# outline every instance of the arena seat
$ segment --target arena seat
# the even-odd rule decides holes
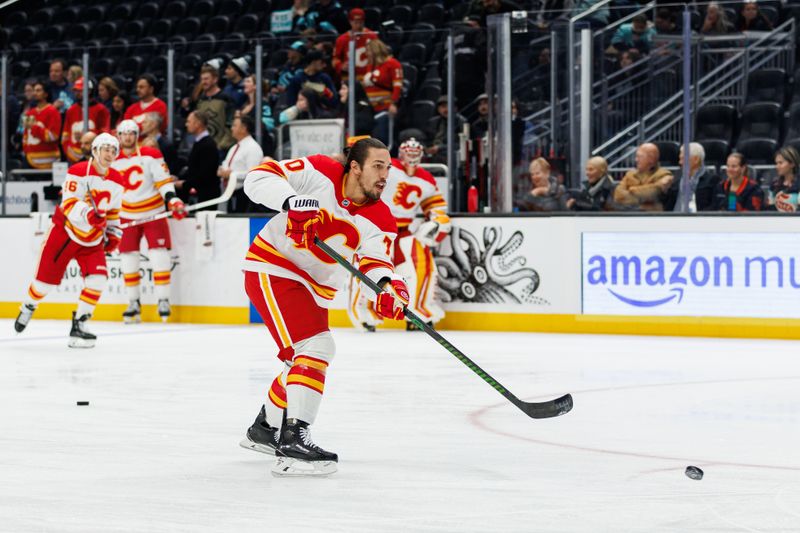
[[[787,82],[786,70],[781,69],[760,69],[750,73],[747,84],[747,103],[758,102],[774,102],[779,104],[783,104],[785,100],[785,89]]]
[[[748,163],[756,165],[766,165],[774,163],[774,155],[779,147],[777,141],[771,139],[757,138],[752,138],[741,141],[737,144],[737,150],[746,156]]]
[[[764,138],[778,140],[782,129],[783,113],[780,105],[773,102],[760,102],[746,105],[742,111],[740,123],[741,127],[739,141],[755,138]]]
[[[727,141],[728,143],[732,140],[735,128],[736,118],[736,110],[732,105],[726,104],[710,104],[701,107],[697,113],[695,123],[695,139],[699,140],[714,139],[719,139]]]

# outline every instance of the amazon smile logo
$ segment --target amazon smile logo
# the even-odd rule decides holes
[[[694,256],[673,255],[665,256],[655,255],[644,256],[630,255],[592,255],[587,262],[585,272],[585,284],[604,288],[617,300],[629,306],[640,308],[654,308],[664,306],[677,306],[692,300],[692,289],[761,289],[784,288],[800,289],[800,258],[775,256],[745,256],[737,258],[722,255],[709,257],[700,255]]]

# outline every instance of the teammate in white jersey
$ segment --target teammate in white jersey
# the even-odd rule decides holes
[[[148,146],[138,147],[139,127],[132,119],[121,121],[117,128],[121,151],[113,166],[123,177],[125,185],[121,216],[123,223],[149,218],[170,209],[175,220],[186,216],[184,203],[176,195],[171,175],[160,151]],[[127,323],[136,323],[141,321],[141,298],[140,244],[143,237],[147,240],[149,257],[152,268],[159,315],[165,322],[171,314],[169,299],[171,276],[171,261],[169,251],[171,247],[171,238],[167,220],[162,218],[125,229],[120,245],[121,263],[130,306],[123,312],[123,320]]]
[[[19,334],[26,328],[39,302],[54,288],[60,284],[69,262],[75,258],[84,279],[84,287],[80,294],[78,306],[72,317],[72,326],[68,346],[74,348],[92,348],[95,344],[96,336],[87,330],[86,326],[105,286],[108,275],[105,255],[118,247],[122,233],[120,226],[120,209],[124,190],[121,176],[111,166],[119,151],[117,139],[110,134],[102,133],[96,137],[92,144],[92,157],[87,161],[72,165],[68,170],[62,189],[62,199],[52,218],[52,225],[43,244],[34,279],[28,290],[28,297],[23,303],[15,323],[15,329]]]
[[[446,201],[440,192],[433,176],[426,170],[419,166],[424,148],[416,139],[410,138],[401,144],[398,151],[399,159],[393,159],[383,199],[389,206],[398,226],[398,234],[393,251],[393,260],[396,272],[408,282],[411,301],[408,307],[432,326],[444,317],[444,311],[435,297],[437,273],[431,249],[438,245],[451,230]],[[355,326],[364,330],[373,331],[382,321],[367,297],[361,283],[354,276],[349,283],[349,295],[348,315]],[[424,217],[423,223],[415,223],[415,217],[421,213]],[[408,330],[417,329],[409,320],[406,325]]]
[[[357,253],[360,258],[359,269],[386,290],[378,296],[371,294],[378,315],[396,319],[402,318],[409,297],[404,281],[394,273],[390,255],[397,229],[388,207],[380,199],[391,163],[388,149],[377,139],[363,139],[352,147],[345,165],[321,154],[293,160],[267,162],[251,170],[245,179],[244,191],[252,201],[280,212],[271,219],[254,239],[244,262],[246,291],[279,348],[278,357],[285,363],[283,371],[273,381],[265,403],[242,443],[243,447],[277,455],[274,475],[324,475],[336,472],[338,456],[316,446],[309,436],[309,425],[314,423],[323,393],[327,368],[334,356],[335,347],[328,325],[328,307],[338,290],[345,285],[349,276],[346,270],[313,244],[315,235],[347,258]]]

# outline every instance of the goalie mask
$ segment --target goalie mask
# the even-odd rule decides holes
[[[420,164],[422,157],[424,148],[422,144],[412,137],[405,141],[399,146],[398,153],[400,159],[405,165],[412,166],[417,166]]]

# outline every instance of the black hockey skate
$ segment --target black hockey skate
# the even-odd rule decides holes
[[[32,317],[32,315],[36,309],[36,306],[31,304],[23,304],[20,309],[20,311],[15,321],[14,326],[16,332],[20,333],[24,331]]]
[[[133,324],[141,322],[141,307],[139,299],[131,300],[127,309],[123,313],[123,320],[125,324]]]
[[[95,346],[96,336],[86,330],[86,323],[92,315],[86,314],[76,319],[76,313],[73,311],[72,325],[68,347],[75,348],[91,348]]]
[[[290,476],[324,476],[329,475],[337,471],[338,456],[334,453],[325,451],[311,441],[309,425],[305,422],[295,419],[289,419],[284,424],[280,433],[280,440],[276,454],[276,462],[272,469],[272,474],[277,477]]]
[[[278,446],[279,436],[279,429],[269,425],[266,420],[265,408],[262,407],[252,426],[247,430],[245,439],[240,442],[240,446],[247,449],[275,456],[275,452]]]
[[[171,307],[168,299],[159,299],[157,309],[158,307],[158,313],[161,318],[163,322],[166,322],[171,314]]]
[[[365,331],[368,332],[374,333],[376,330],[376,326],[371,324],[366,323],[362,323],[362,326]]]

